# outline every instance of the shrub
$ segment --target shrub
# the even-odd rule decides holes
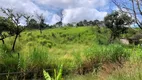
[[[32,33],[33,32],[29,32],[25,35],[29,36],[33,36]]]

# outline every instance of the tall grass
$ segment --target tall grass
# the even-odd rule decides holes
[[[39,46],[39,47],[30,48],[28,52],[29,53],[23,54],[22,53],[20,58],[21,60],[20,64],[22,69],[23,67],[23,69],[28,68],[25,70],[37,68],[40,68],[38,69],[43,68],[47,65],[48,65],[48,51],[45,49],[41,47],[43,46]]]
[[[141,55],[142,51],[141,46],[139,45],[137,46],[136,46],[128,50],[130,52],[130,56],[128,61],[126,62],[128,63],[125,63],[123,68],[119,70],[116,70],[113,74],[109,76],[108,80],[142,80],[142,63],[141,65],[142,61],[142,53]]]
[[[96,59],[101,61],[105,61],[109,60],[115,62],[115,61],[119,61],[124,58],[127,58],[125,59],[129,58],[130,54],[130,52],[126,49],[128,48],[124,48],[122,45],[116,44],[104,45],[100,45],[94,44],[92,47],[87,50],[86,49],[85,55],[90,58],[96,58]]]
[[[6,44],[7,45],[4,45],[0,44],[0,71],[3,72],[16,72],[21,71],[19,72],[32,71],[39,71],[43,69],[52,69],[52,71],[48,71],[51,76],[53,75],[53,69],[57,69],[60,64],[64,64],[63,69],[63,76],[67,74],[73,73],[77,73],[80,68],[84,69],[84,67],[86,68],[90,68],[91,66],[91,70],[85,69],[89,71],[85,71],[88,72],[92,72],[97,68],[101,67],[101,64],[106,61],[113,62],[117,62],[121,63],[123,61],[129,61],[133,63],[138,62],[136,61],[142,60],[142,56],[141,53],[142,51],[140,46],[135,47],[131,47],[120,44],[112,44],[108,45],[107,42],[109,38],[110,34],[109,35],[110,31],[105,28],[100,28],[100,32],[96,32],[98,31],[96,27],[79,27],[75,28],[60,28],[45,30],[44,29],[43,34],[39,34],[39,31],[35,30],[30,31],[26,31],[21,34],[21,37],[18,37],[17,43],[16,46],[16,50],[17,51],[13,52],[10,51],[11,45],[13,42],[13,37],[8,38],[5,40]],[[90,79],[90,80],[94,77],[96,77],[96,75],[87,75],[83,76],[77,76],[77,79]],[[18,57],[17,53],[19,53],[21,57]],[[118,76],[117,73],[114,76]],[[112,78],[113,80],[113,74],[111,78]]]
[[[131,63],[129,62],[126,64],[125,65],[122,69],[118,70],[117,69],[114,73],[113,71],[113,74],[109,76],[107,80],[142,80],[142,71],[141,67],[142,69],[141,61],[137,61],[136,63]]]

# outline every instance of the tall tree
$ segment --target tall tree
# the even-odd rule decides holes
[[[57,14],[60,18],[59,22],[58,22],[55,24],[61,27],[63,24],[63,19],[65,15],[65,13],[64,9],[60,9],[57,13]]]
[[[140,17],[142,17],[142,0],[111,0],[118,8],[120,10],[123,12],[128,13],[130,15],[135,19],[135,23],[142,29],[142,23]]]
[[[40,14],[36,13],[37,19],[38,17],[39,24],[39,28],[41,35],[42,33],[42,28],[44,28],[45,23],[45,19],[43,15],[44,14]]]
[[[19,13],[13,13],[15,12],[11,9],[5,9],[1,8],[1,11],[5,14],[7,15],[8,19],[12,22],[13,22],[14,25],[10,28],[10,30],[11,34],[15,34],[15,38],[12,46],[12,51],[16,50],[15,49],[16,42],[18,37],[24,29],[25,28],[19,25],[20,24],[20,20],[23,16],[23,14]]]
[[[23,16],[26,20],[27,26],[25,27],[28,27],[29,23],[31,19],[30,20],[31,16],[27,15],[23,15]]]
[[[2,33],[5,32],[9,31],[9,27],[8,24],[9,24],[8,19],[4,18],[5,17],[0,17],[0,40],[1,40],[3,44],[5,44],[4,40],[7,36],[4,34]],[[10,23],[10,25],[11,25],[11,24]]]
[[[131,19],[133,18],[129,17],[126,13],[121,13],[117,11],[116,11],[112,13],[107,15],[104,19],[104,20],[106,27],[108,27],[111,31],[111,33],[112,31],[111,36],[109,41],[110,43],[114,41],[114,39],[115,39],[120,36],[120,34],[124,33],[127,29],[127,27],[126,26],[131,24],[133,20]]]

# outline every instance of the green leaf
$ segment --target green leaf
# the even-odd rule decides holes
[[[55,80],[58,80],[56,79],[57,77],[57,72],[55,68],[54,70],[54,76]]]
[[[58,75],[57,76],[57,80],[61,80],[62,76],[62,69],[63,65],[61,65],[59,71]]]
[[[51,78],[49,74],[47,74],[49,73],[44,70],[43,71],[44,77],[46,80],[51,80]]]

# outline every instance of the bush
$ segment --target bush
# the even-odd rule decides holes
[[[29,36],[33,36],[32,33],[33,32],[29,32],[25,35]]]

